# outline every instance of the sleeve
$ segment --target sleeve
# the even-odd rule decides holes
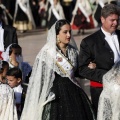
[[[100,69],[96,67],[97,68],[93,69],[88,68],[88,64],[93,61],[94,61],[95,57],[93,53],[90,51],[92,51],[90,47],[86,42],[87,41],[83,40],[82,41],[80,45],[80,49],[79,60],[80,67],[79,68],[79,74],[83,77],[88,79],[91,80],[102,83],[102,79],[103,75],[108,71],[104,69]]]

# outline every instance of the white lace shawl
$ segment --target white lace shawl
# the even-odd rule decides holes
[[[14,94],[13,89],[12,89],[7,85],[5,84],[1,84],[0,82],[0,120],[18,120],[17,115],[16,107],[14,103]]]
[[[103,77],[103,90],[100,96],[99,100],[98,113],[97,120],[120,120],[120,60],[119,62],[115,64],[111,70],[106,73]]]
[[[55,76],[54,72],[56,71],[57,73],[63,77],[66,76],[60,69],[59,70],[55,63],[56,55],[56,39],[55,26],[54,24],[50,30],[49,29],[48,35],[47,42],[43,48],[40,51],[36,58],[35,62],[33,66],[32,73],[31,75],[29,84],[26,98],[24,108],[22,113],[21,120],[42,120],[42,115],[44,107],[44,105],[51,101],[55,99],[55,94],[50,91],[51,87],[52,87]],[[77,50],[70,47],[68,47],[68,54],[69,58],[71,61],[74,67],[77,67]],[[72,82],[76,84],[77,84],[72,78],[71,80]]]

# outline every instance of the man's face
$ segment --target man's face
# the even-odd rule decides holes
[[[101,16],[102,27],[105,31],[111,33],[111,35],[114,31],[115,33],[115,29],[116,30],[118,26],[119,16],[115,14],[112,14],[106,18],[102,17]]]

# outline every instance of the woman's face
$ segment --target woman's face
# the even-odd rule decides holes
[[[59,30],[59,35],[58,33],[57,38],[59,38],[60,42],[59,44],[68,44],[70,42],[71,34],[71,28],[69,24],[66,24],[62,26],[60,32]]]

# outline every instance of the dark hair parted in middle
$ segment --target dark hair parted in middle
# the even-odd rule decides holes
[[[56,34],[57,35],[59,34],[59,30],[60,31],[62,26],[66,24],[69,24],[70,25],[69,21],[65,19],[62,19],[57,21],[55,26]]]

